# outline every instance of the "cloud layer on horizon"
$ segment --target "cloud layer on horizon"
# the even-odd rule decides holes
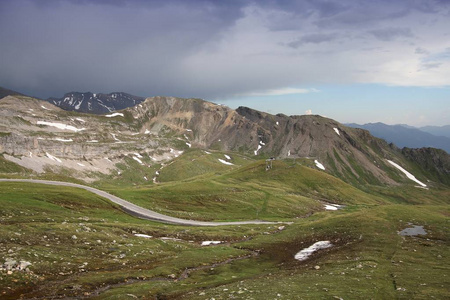
[[[144,96],[163,95],[217,99],[241,95],[260,95],[272,91],[285,91],[289,89],[307,90],[325,84],[371,83],[404,86],[450,86],[450,6],[448,1],[411,0],[391,1],[309,1],[196,1],[170,0],[166,1],[84,0],[48,0],[42,1],[17,0],[0,2],[0,85],[43,97],[58,96],[73,90],[99,92],[123,91]]]

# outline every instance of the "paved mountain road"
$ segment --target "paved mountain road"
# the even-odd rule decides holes
[[[79,188],[89,191],[107,199],[121,206],[125,212],[140,218],[166,223],[182,225],[199,226],[215,226],[236,225],[259,224],[276,224],[282,222],[272,222],[256,220],[246,221],[224,222],[210,222],[182,219],[161,214],[151,210],[141,207],[101,190],[91,187],[74,183],[55,181],[27,179],[0,179],[0,182],[21,182],[42,184],[60,186],[65,186]]]

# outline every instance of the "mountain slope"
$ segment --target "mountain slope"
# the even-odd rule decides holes
[[[270,157],[295,159],[303,165],[328,173],[356,186],[361,184],[396,185],[402,183],[415,184],[387,160],[392,161],[406,169],[412,171],[419,181],[432,185],[439,183],[448,184],[449,171],[446,164],[438,164],[449,159],[445,152],[420,152],[407,155],[397,148],[378,138],[373,137],[368,131],[347,127],[333,120],[318,116],[295,116],[273,115],[242,107],[235,110],[198,99],[185,99],[169,97],[152,97],[133,107],[108,115],[83,114],[65,111],[46,102],[26,97],[7,96],[0,101],[0,150],[6,159],[41,174],[51,171],[63,174],[70,174],[75,178],[90,181],[96,180],[105,174],[112,180],[118,180],[123,177],[136,182],[150,183],[165,162],[175,159],[189,148],[211,149],[222,151],[233,151],[254,159],[265,159]],[[204,161],[204,165],[191,175],[194,176],[228,169],[223,166],[227,161],[212,158]],[[162,176],[163,181],[171,181],[171,176]],[[180,173],[175,178],[182,179],[185,173]],[[415,160],[419,158],[423,162],[420,166]]]
[[[183,99],[168,97],[147,98],[140,106],[127,109],[130,118],[141,132],[145,130],[152,132],[159,132],[165,128],[177,134],[185,136],[193,146],[229,151],[237,151],[250,155],[262,155],[262,157],[297,158],[307,159],[313,167],[316,160],[324,166],[326,171],[345,180],[354,184],[366,183],[379,184],[393,184],[402,178],[394,175],[397,171],[388,163],[387,159],[395,161],[406,168],[415,163],[406,158],[398,148],[389,145],[383,140],[373,137],[368,131],[347,127],[333,120],[317,116],[297,116],[273,115],[242,107],[235,110],[198,99]],[[421,176],[423,181],[426,176],[422,173],[415,176]],[[444,176],[449,176],[448,172],[444,170]]]
[[[118,92],[108,94],[85,92],[87,93],[74,92],[64,94],[64,98],[49,98],[47,101],[65,110],[97,114],[102,114],[134,106],[144,101],[143,97],[134,96],[126,93]]]
[[[444,126],[428,126],[420,127],[419,129],[422,131],[427,132],[434,135],[439,137],[442,136],[450,138],[450,125],[446,125]]]
[[[370,123],[365,125],[353,124],[347,124],[348,126],[356,128],[362,128],[370,131],[375,136],[384,139],[390,143],[393,143],[402,148],[405,147],[413,148],[430,147],[442,149],[450,153],[450,138],[442,136],[436,136],[416,128],[408,127],[401,125],[387,125],[383,123]]]
[[[24,95],[20,93],[12,90],[1,87],[0,88],[0,99],[10,95],[19,95],[23,96]]]

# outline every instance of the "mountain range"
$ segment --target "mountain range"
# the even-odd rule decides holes
[[[352,123],[345,125],[352,127],[365,129],[370,131],[375,136],[383,139],[390,143],[393,143],[399,147],[417,148],[426,147],[430,147],[442,149],[450,153],[450,126],[436,127],[438,126],[430,126],[418,128],[404,125],[389,125],[382,123],[370,123],[361,125]],[[441,136],[434,135],[439,133]]]
[[[95,168],[110,173],[117,169],[116,165],[124,162],[125,156],[141,159],[144,153],[149,162],[171,160],[191,147],[224,151],[234,151],[257,157],[300,158],[309,162],[313,168],[320,166],[329,173],[353,184],[396,184],[402,177],[386,160],[391,160],[415,170],[424,178],[440,183],[449,183],[450,160],[448,154],[437,149],[417,150],[408,150],[408,155],[399,148],[371,135],[368,131],[345,126],[336,121],[319,116],[300,116],[272,115],[241,106],[236,110],[199,99],[186,99],[170,97],[152,97],[132,107],[107,115],[71,113],[44,101],[22,96],[6,96],[0,103],[2,117],[0,124],[0,149],[7,159],[38,172],[44,172],[49,165],[68,167],[80,171],[80,177],[86,178],[95,177]],[[77,94],[77,100],[66,99],[67,104],[81,107],[83,94]],[[84,99],[94,99],[93,95],[86,93]],[[81,167],[85,161],[89,161],[90,168]],[[103,161],[107,152],[108,162]],[[63,164],[58,162],[64,159],[68,161]]]
[[[134,106],[142,102],[145,98],[121,92],[116,92],[107,94],[86,92],[85,93],[75,92],[67,93],[61,98],[49,98],[47,101],[65,110],[74,111],[97,114],[102,114]]]

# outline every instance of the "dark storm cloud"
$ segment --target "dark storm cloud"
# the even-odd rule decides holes
[[[19,1],[4,2],[0,15],[2,31],[0,35],[2,42],[0,46],[2,58],[0,80],[3,85],[14,87],[26,86],[40,96],[58,96],[71,90],[97,89],[101,91],[128,90],[145,95],[152,93],[160,94],[179,93],[176,81],[182,86],[182,78],[189,75],[179,68],[180,61],[185,56],[197,50],[204,42],[212,39],[241,15],[238,6],[226,6],[204,1],[187,5],[180,1],[83,1],[79,0],[65,1]]]
[[[360,49],[390,46],[391,54],[398,50],[395,41],[405,37],[417,43],[415,26],[422,25],[422,19],[410,17],[417,13],[422,17],[431,16],[429,24],[437,20],[442,28],[449,24],[440,16],[448,16],[449,10],[448,1],[410,0],[387,1],[349,0],[278,0],[265,0],[257,1],[235,0],[222,1],[216,0],[133,0],[3,0],[0,4],[0,85],[42,97],[59,96],[72,90],[99,92],[123,91],[145,96],[156,95],[214,98],[255,91],[262,88],[275,89],[301,84],[350,82],[363,79],[347,66],[368,61]],[[412,47],[411,54],[419,60],[421,56],[414,53],[415,49],[426,49],[431,53],[443,53],[443,49],[434,49],[423,41],[435,32],[430,25],[424,32],[420,43]],[[376,55],[369,58],[373,65],[357,72],[369,74],[380,65]],[[336,53],[343,56],[333,60]],[[332,66],[337,72],[328,72]],[[302,52],[307,45],[309,52]],[[444,64],[438,69],[446,69]]]

